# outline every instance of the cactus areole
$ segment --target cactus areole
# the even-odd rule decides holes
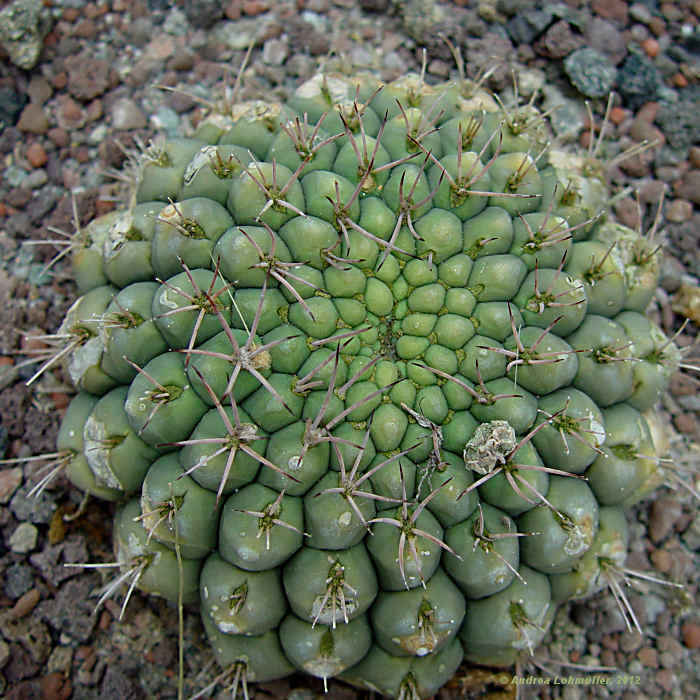
[[[548,150],[546,122],[531,105],[502,108],[488,94],[464,81],[431,86],[413,74],[383,86],[373,76],[322,75],[302,85],[286,105],[252,101],[204,117],[191,138],[156,141],[142,155],[131,205],[92,221],[72,260],[81,295],[68,312],[60,332],[71,340],[63,359],[78,392],[64,418],[57,446],[68,454],[67,473],[78,487],[98,497],[120,502],[113,539],[124,582],[176,602],[200,602],[204,627],[217,659],[231,682],[267,681],[300,671],[325,679],[335,677],[397,699],[429,697],[448,681],[462,661],[505,666],[538,647],[559,603],[602,589],[612,561],[623,561],[628,539],[622,510],[659,484],[659,467],[645,413],[658,401],[679,361],[676,348],[644,315],[657,283],[658,260],[650,240],[605,218],[607,189],[591,159]]]

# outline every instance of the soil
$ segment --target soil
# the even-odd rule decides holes
[[[388,81],[410,70],[419,71],[426,50],[426,80],[434,83],[456,75],[456,64],[441,35],[462,48],[469,76],[496,65],[487,85],[501,91],[516,73],[523,87],[533,81],[571,101],[581,124],[573,136],[586,145],[592,137],[581,94],[569,83],[563,60],[583,46],[597,48],[618,71],[617,93],[605,142],[630,144],[646,138],[658,142],[640,155],[609,170],[618,220],[636,227],[640,210],[644,231],[653,224],[661,191],[666,193],[661,224],[665,261],[650,315],[699,365],[697,343],[700,297],[700,147],[698,129],[700,3],[687,0],[672,2],[569,2],[543,9],[528,0],[445,1],[341,0],[179,0],[112,0],[94,3],[53,0],[42,5],[51,25],[35,67],[23,71],[0,48],[0,369],[0,456],[12,460],[53,452],[61,416],[71,397],[70,383],[57,364],[34,380],[37,353],[46,350],[76,292],[65,245],[52,245],[122,202],[126,189],[120,178],[130,149],[162,130],[184,133],[201,115],[204,102],[231,83],[251,39],[255,45],[242,81],[241,96],[283,99],[321,66],[372,68]],[[109,577],[109,570],[80,565],[111,563],[111,505],[92,500],[81,509],[81,496],[60,473],[36,499],[28,495],[50,464],[46,459],[6,463],[0,467],[0,695],[10,700],[156,699],[178,697],[178,620],[176,607],[135,591],[122,617],[119,597],[95,610],[95,593]],[[698,697],[700,518],[694,496],[669,478],[669,484],[630,511],[632,541],[627,567],[642,574],[635,586],[623,586],[643,634],[629,629],[610,592],[561,607],[543,645],[517,669],[495,670],[464,665],[438,698],[519,697],[644,699]],[[657,412],[667,429],[670,454],[687,486],[698,488],[700,421],[697,372],[683,370],[675,377]],[[188,698],[212,684],[220,672],[208,648],[195,608],[185,613],[184,696]],[[373,695],[331,680],[326,696],[321,682],[302,675],[249,688],[250,697],[302,700],[324,697],[353,700]],[[215,682],[208,697],[230,698],[231,692]],[[599,126],[606,100],[591,100]],[[639,208],[627,186],[638,191]],[[649,581],[653,576],[680,587]]]

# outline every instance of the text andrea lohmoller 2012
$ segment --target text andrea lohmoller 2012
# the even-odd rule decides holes
[[[641,676],[623,674],[621,675],[587,674],[585,675],[572,675],[547,677],[530,675],[526,676],[513,676],[509,684],[524,686],[562,686],[567,685],[590,686],[594,685],[607,686],[630,686],[639,685],[641,681]]]

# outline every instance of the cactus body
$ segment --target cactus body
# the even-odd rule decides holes
[[[635,238],[626,230],[623,247],[610,247],[612,225],[594,217],[605,198],[605,183],[567,170],[567,159],[534,158],[544,140],[541,123],[529,129],[501,119],[490,103],[463,100],[455,84],[429,87],[413,75],[376,92],[373,78],[325,76],[303,85],[288,105],[257,103],[236,106],[226,118],[205,118],[194,139],[172,140],[149,152],[132,209],[103,222],[101,254],[95,234],[89,251],[74,261],[83,296],[70,310],[62,330],[77,337],[68,370],[81,391],[68,413],[62,440],[74,453],[69,474],[80,487],[106,499],[134,497],[117,518],[119,550],[127,563],[138,558],[140,588],[177,600],[175,549],[182,556],[188,602],[200,590],[205,628],[221,663],[259,681],[301,670],[324,679],[333,676],[397,697],[425,697],[445,683],[462,660],[503,665],[538,645],[558,603],[599,589],[599,559],[621,558],[627,535],[615,535],[621,506],[639,499],[654,482],[654,446],[641,412],[654,405],[678,362],[677,352],[642,314],[659,269],[647,263],[643,280],[633,274]]]

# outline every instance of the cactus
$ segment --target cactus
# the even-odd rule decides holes
[[[301,671],[325,679],[333,677],[403,700],[434,694],[463,661],[507,666],[539,645],[559,603],[602,589],[606,567],[621,566],[628,540],[621,508],[640,499],[660,482],[660,465],[644,414],[656,403],[679,363],[678,351],[643,314],[657,282],[658,263],[649,240],[606,219],[607,190],[599,170],[547,151],[547,123],[532,105],[504,108],[466,80],[430,87],[414,74],[383,86],[372,76],[320,75],[300,87],[287,105],[251,101],[203,118],[192,138],[155,142],[143,156],[130,207],[97,220],[72,259],[80,293],[59,331],[68,340],[60,355],[78,391],[64,419],[58,447],[73,483],[97,497],[121,501],[115,524],[115,544],[122,582],[181,603],[200,599],[204,628],[227,678],[235,686]]]

